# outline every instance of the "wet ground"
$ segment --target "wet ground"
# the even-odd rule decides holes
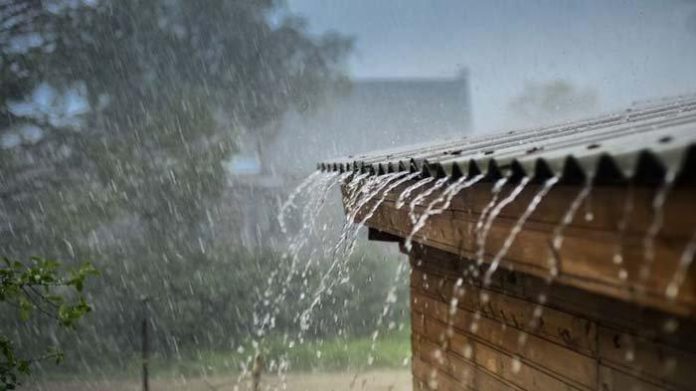
[[[406,370],[393,371],[385,370],[361,373],[357,375],[353,373],[326,373],[292,374],[287,376],[287,388],[283,388],[279,378],[272,377],[263,379],[261,390],[314,391],[343,391],[354,390],[377,391],[394,391],[411,390],[411,373]],[[213,391],[252,390],[250,385],[246,380],[239,384],[239,389],[234,386],[238,384],[236,377],[212,377],[205,379],[200,378],[188,379],[155,379],[151,381],[150,391],[168,390],[179,391]],[[20,390],[45,391],[142,391],[142,385],[137,380],[122,380],[114,381],[100,380],[98,381],[66,381],[34,384],[19,388]]]

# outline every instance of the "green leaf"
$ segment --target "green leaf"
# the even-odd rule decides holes
[[[19,301],[20,318],[22,321],[26,321],[29,319],[34,308],[34,306],[26,297],[22,296],[23,297],[20,297],[18,301]]]

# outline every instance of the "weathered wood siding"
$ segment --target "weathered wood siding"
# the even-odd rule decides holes
[[[585,290],[682,315],[696,316],[696,267],[687,273],[676,298],[668,299],[666,293],[667,287],[674,276],[680,257],[696,228],[696,187],[677,187],[668,192],[666,205],[656,213],[653,206],[657,190],[648,187],[596,186],[592,191],[572,221],[563,231],[563,244],[557,256],[559,271],[557,282]],[[553,188],[530,217],[501,261],[501,267],[520,271],[543,278],[549,276],[551,248],[554,232],[580,191],[581,187],[560,185]],[[431,216],[425,225],[414,237],[414,241],[474,260],[479,249],[477,238],[481,214],[491,199],[491,184],[486,183],[464,190],[453,199],[449,208],[443,213]],[[506,206],[492,223],[485,242],[484,260],[488,262],[494,257],[509,236],[512,226],[516,223],[540,188],[539,184],[529,184],[513,202]],[[410,182],[393,190],[375,210],[373,216],[365,222],[371,228],[402,238],[408,237],[414,225],[409,215],[409,205],[397,209],[396,198]],[[653,241],[654,259],[646,258],[646,234],[656,223],[659,227]],[[436,191],[416,207],[416,215],[423,213],[425,205],[440,195],[440,191]],[[515,186],[507,185],[497,200],[505,198]],[[363,214],[372,209],[369,205],[363,208],[357,219],[361,221]],[[612,261],[617,252],[623,256],[620,264]],[[588,220],[583,216],[590,212],[594,218]],[[626,230],[619,229],[623,221]],[[641,275],[644,268],[648,275]]]
[[[696,390],[696,325],[690,320],[572,287],[557,285],[550,286],[542,279],[520,272],[498,270],[490,286],[484,289],[476,279],[463,278],[461,288],[456,288],[457,280],[466,275],[471,263],[453,254],[430,247],[416,245],[411,252],[411,299],[414,390],[590,390],[613,391],[636,390]],[[546,297],[544,304],[539,304],[540,294]]]

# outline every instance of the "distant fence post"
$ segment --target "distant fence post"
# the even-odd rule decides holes
[[[260,352],[257,352],[256,356],[255,356],[252,368],[252,387],[253,391],[260,391],[261,377],[264,367],[264,363],[263,358]]]
[[[142,305],[141,337],[142,373],[142,381],[143,391],[149,391],[149,375],[148,368],[149,352],[148,329],[148,296],[141,297]]]

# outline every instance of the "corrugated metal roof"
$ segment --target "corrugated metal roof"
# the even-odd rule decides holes
[[[422,172],[424,176],[470,176],[483,174],[492,179],[504,176],[530,176],[539,181],[555,175],[567,182],[581,181],[589,177],[597,181],[619,181],[632,180],[652,183],[662,181],[668,173],[681,181],[696,179],[696,162],[694,150],[696,146],[696,96],[689,96],[638,108],[634,107],[614,114],[551,126],[496,134],[480,137],[438,141],[414,146],[334,159],[319,164],[318,168],[325,171],[356,171],[380,174],[401,171]]]

